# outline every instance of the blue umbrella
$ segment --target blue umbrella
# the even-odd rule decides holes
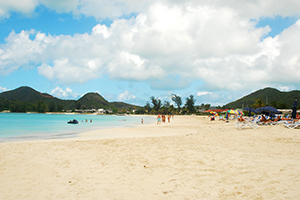
[[[243,110],[248,111],[248,116],[250,117],[251,116],[251,112],[252,112],[256,114],[257,113],[256,109],[255,109],[251,107],[245,107],[247,108],[243,108]]]
[[[257,108],[256,110],[257,112],[265,114],[269,116],[271,115],[271,113],[275,114],[279,114],[283,113],[279,111],[275,108],[271,106],[267,106],[265,107]]]
[[[271,118],[275,118],[276,117],[274,113],[270,113],[269,115]]]
[[[292,108],[292,114],[291,118],[294,119],[296,119],[297,103],[297,99],[296,98]]]

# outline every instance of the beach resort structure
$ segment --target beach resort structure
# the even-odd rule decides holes
[[[101,114],[111,113],[110,114],[112,113],[112,110],[108,109],[105,109],[101,108],[99,109],[75,109],[75,112],[80,113],[88,113]]]

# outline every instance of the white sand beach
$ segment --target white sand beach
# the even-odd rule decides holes
[[[246,128],[242,130],[236,129],[234,120],[227,123],[223,121],[210,121],[206,118],[195,116],[176,116],[170,123],[145,125],[140,125],[136,127],[99,130],[82,134],[77,138],[0,143],[0,199],[126,199],[241,199],[300,199],[300,129],[291,130],[281,126],[266,126],[256,129]]]

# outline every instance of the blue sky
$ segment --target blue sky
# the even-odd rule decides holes
[[[180,95],[185,100],[191,94],[195,96],[197,104],[207,103],[221,106],[259,89],[273,87],[283,91],[299,89],[300,61],[300,28],[299,13],[300,3],[288,0],[282,6],[280,1],[244,6],[241,1],[221,2],[197,2],[188,0],[175,3],[171,0],[157,1],[119,1],[71,0],[60,2],[28,0],[21,7],[17,1],[0,3],[0,92],[15,89],[21,86],[29,86],[39,91],[48,93],[63,99],[77,99],[88,92],[97,92],[109,101],[121,101],[144,106],[151,95],[168,102],[172,93]]]
[[[12,30],[18,33],[23,30],[27,30],[34,29],[41,32],[48,34],[55,35],[73,35],[76,33],[82,34],[86,32],[90,33],[92,29],[98,22],[95,18],[91,17],[77,16],[79,17],[74,18],[71,14],[67,13],[63,13],[59,14],[52,10],[50,10],[43,6],[40,6],[35,9],[35,13],[30,16],[25,16],[19,13],[12,12],[10,17],[1,21],[1,43],[4,43],[6,38]]]

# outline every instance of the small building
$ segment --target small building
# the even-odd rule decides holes
[[[82,113],[95,113],[96,111],[96,109],[75,109],[75,112]]]
[[[105,114],[106,112],[106,110],[102,108],[101,108],[97,110],[97,114]]]

